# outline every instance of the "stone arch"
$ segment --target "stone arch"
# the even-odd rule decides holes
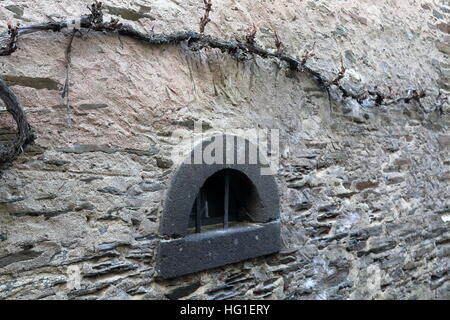
[[[160,234],[170,237],[160,241],[158,252],[156,268],[159,278],[167,279],[273,253],[278,252],[281,247],[279,213],[280,207],[278,189],[273,175],[267,175],[268,163],[262,154],[249,140],[231,135],[218,135],[206,139],[196,145],[176,171],[171,180],[166,196],[160,227]],[[190,214],[195,200],[200,189],[208,179],[224,170],[230,170],[237,172],[251,183],[257,195],[252,195],[250,201],[255,201],[251,214],[250,222],[227,228],[215,229],[197,233],[188,234],[188,229]],[[222,162],[211,163],[202,156],[196,159],[196,155],[210,148],[214,144],[218,146],[216,150],[223,150]],[[250,154],[256,150],[258,156],[254,157]],[[237,157],[245,154],[241,161],[237,161]],[[230,149],[230,140],[235,142]],[[220,138],[224,142],[222,146],[219,142]],[[221,153],[215,151],[214,156]]]
[[[261,207],[258,211],[253,212],[252,221],[258,223],[263,223],[279,219],[280,208],[278,188],[273,175],[261,175],[261,169],[268,168],[268,163],[264,156],[253,143],[246,139],[231,135],[218,135],[206,139],[199,143],[190,153],[177,170],[172,178],[166,195],[160,228],[160,233],[170,236],[183,236],[187,234],[189,215],[195,199],[200,189],[208,178],[220,171],[226,169],[230,169],[238,171],[245,175],[255,187],[261,202]],[[212,143],[221,138],[225,141],[234,140],[233,157],[236,163],[227,163],[226,154],[226,141],[223,145],[224,150],[222,163],[206,164],[202,156],[202,163],[195,163],[195,155],[204,150]],[[237,164],[237,153],[245,151],[245,163]],[[256,161],[251,161],[249,154],[251,150],[257,150],[258,154]],[[241,150],[243,145],[246,150]]]

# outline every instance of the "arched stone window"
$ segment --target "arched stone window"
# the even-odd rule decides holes
[[[169,240],[161,240],[158,254],[157,265],[158,274],[162,278],[170,278],[252,258],[277,252],[280,248],[279,199],[277,186],[273,175],[262,174],[262,168],[269,166],[256,146],[245,139],[229,135],[221,135],[206,139],[199,143],[175,172],[166,195],[160,229],[162,235],[168,236]],[[213,164],[203,157],[205,151],[210,151],[212,146],[216,147],[215,153],[223,151]],[[253,156],[256,150],[257,157]]]
[[[199,191],[193,205],[190,215],[189,226],[188,224],[189,231],[198,233],[207,230],[217,229],[221,225],[225,228],[241,225],[246,222],[251,222],[255,219],[251,218],[264,210],[261,199],[255,186],[249,178],[243,172],[233,169],[224,169],[217,172],[207,179]]]

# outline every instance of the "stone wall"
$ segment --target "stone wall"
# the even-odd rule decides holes
[[[303,74],[283,71],[275,61],[259,59],[240,63],[215,50],[192,52],[182,46],[149,47],[131,39],[91,32],[75,39],[72,51],[71,96],[73,126],[68,128],[60,91],[65,80],[64,54],[69,37],[60,33],[38,33],[19,39],[19,50],[10,57],[0,57],[0,76],[6,80],[22,102],[38,138],[0,177],[0,299],[157,299],[161,298],[236,299],[445,299],[449,297],[450,144],[448,103],[443,105],[444,114],[435,110],[438,90],[449,94],[449,32],[450,2],[441,0],[429,1],[325,1],[215,0],[211,20],[205,32],[224,39],[242,38],[246,28],[254,23],[258,26],[257,43],[263,47],[274,47],[273,30],[277,32],[291,55],[300,56],[315,43],[316,56],[307,63],[331,78],[340,70],[340,55],[348,69],[342,83],[351,90],[391,86],[393,91],[422,86],[429,93],[420,106],[416,103],[354,109],[329,102],[328,96]],[[177,128],[191,134],[194,120],[202,120],[208,136],[229,128],[280,128],[281,154],[277,180],[281,195],[283,252],[171,280],[155,280],[155,252],[160,240],[158,229],[165,193],[176,166],[169,157],[175,143],[170,134]],[[198,29],[202,0],[139,1],[109,0],[107,11],[143,31],[168,32]],[[90,1],[0,0],[0,26],[12,21],[27,24],[78,16]],[[14,129],[9,114],[0,111],[0,141],[12,140]]]

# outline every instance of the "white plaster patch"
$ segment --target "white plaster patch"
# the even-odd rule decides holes
[[[67,269],[67,288],[68,290],[79,289],[81,288],[81,271],[79,266],[75,265],[73,266],[69,266]]]

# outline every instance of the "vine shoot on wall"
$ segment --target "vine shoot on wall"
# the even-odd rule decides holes
[[[256,55],[264,59],[272,58],[279,61],[282,67],[292,71],[305,73],[310,78],[323,90],[328,93],[329,98],[339,103],[347,99],[352,100],[363,106],[386,106],[402,102],[407,103],[416,102],[424,112],[431,112],[435,110],[425,110],[421,104],[421,99],[427,95],[425,89],[411,88],[399,91],[405,92],[404,96],[395,97],[390,93],[386,94],[376,89],[372,90],[364,89],[355,94],[344,88],[341,82],[345,75],[346,69],[341,57],[341,68],[333,79],[329,79],[319,72],[307,65],[308,59],[315,56],[314,48],[305,51],[301,58],[296,58],[285,53],[286,49],[278,34],[274,30],[275,44],[276,49],[265,49],[256,44],[257,27],[254,25],[246,29],[245,41],[234,40],[230,41],[214,38],[204,33],[206,25],[211,21],[210,14],[212,10],[212,0],[204,0],[204,14],[200,20],[199,25],[200,32],[188,31],[182,31],[169,34],[152,32],[148,34],[140,32],[129,25],[120,23],[118,19],[113,18],[108,22],[104,21],[102,9],[104,3],[97,1],[88,7],[90,13],[82,16],[74,22],[69,21],[51,22],[24,26],[8,24],[8,30],[0,35],[0,39],[2,43],[6,42],[6,46],[0,48],[0,56],[9,56],[18,50],[18,40],[23,36],[37,32],[44,31],[60,32],[72,29],[74,24],[80,29],[73,29],[66,51],[66,79],[62,93],[62,97],[67,108],[67,125],[71,127],[71,114],[69,100],[70,55],[75,35],[83,30],[94,31],[102,33],[113,33],[135,39],[146,45],[154,46],[187,44],[187,48],[196,51],[206,48],[218,49],[223,53],[229,54],[232,58],[242,62],[253,59]],[[0,145],[0,163],[10,163],[22,152],[26,145],[32,142],[35,136],[27,120],[25,112],[18,99],[4,81],[0,80],[0,97],[6,105],[6,109],[13,117],[18,127],[18,136],[12,144]],[[436,109],[442,113],[442,105],[446,98],[439,94],[436,100]]]

